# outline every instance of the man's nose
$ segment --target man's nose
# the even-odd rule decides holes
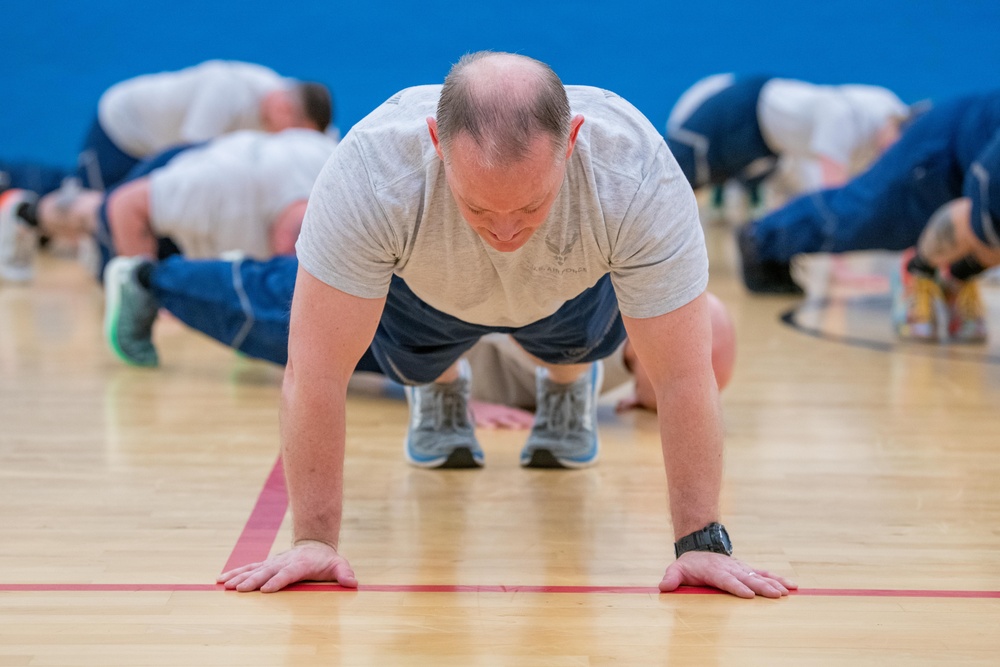
[[[520,231],[521,227],[520,220],[515,217],[495,219],[491,230],[496,237],[502,241],[509,241]]]

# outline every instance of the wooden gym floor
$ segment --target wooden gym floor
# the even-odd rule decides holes
[[[655,588],[673,552],[655,417],[644,413],[615,414],[608,400],[601,410],[602,461],[586,471],[525,471],[516,462],[525,432],[481,432],[488,463],[484,470],[443,472],[411,469],[401,456],[406,404],[362,388],[351,396],[343,548],[362,584],[356,593],[318,585],[272,595],[225,593],[213,580],[228,564],[262,557],[290,542],[283,483],[276,459],[279,368],[241,357],[167,319],[156,326],[163,367],[152,371],[124,367],[106,350],[101,337],[102,292],[74,262],[44,256],[33,286],[0,285],[0,665],[695,665],[1000,665],[1000,285],[985,286],[994,338],[982,348],[896,344],[889,332],[887,289],[893,258],[881,255],[805,262],[810,299],[750,297],[735,280],[732,238],[723,228],[708,229],[714,271],[711,288],[730,306],[740,334],[737,372],[723,398],[728,436],[723,512],[739,556],[756,566],[789,575],[802,587],[788,599],[746,601],[697,589],[661,596]]]

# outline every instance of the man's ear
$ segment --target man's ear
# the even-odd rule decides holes
[[[568,160],[572,154],[579,131],[584,122],[584,117],[581,115],[577,115],[571,120],[571,124],[568,143],[565,158]]]
[[[442,162],[444,158],[438,135],[436,119],[432,117],[427,117],[426,120],[431,138],[436,151]]]

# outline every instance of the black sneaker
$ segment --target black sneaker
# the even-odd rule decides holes
[[[790,263],[766,260],[760,259],[757,242],[751,232],[752,223],[741,227],[737,233],[737,240],[741,261],[743,280],[748,290],[755,293],[801,295],[804,290],[791,278]]]

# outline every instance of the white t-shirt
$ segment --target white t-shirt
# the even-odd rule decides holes
[[[908,108],[894,93],[881,87],[862,85],[818,85],[790,79],[771,79],[763,86],[758,101],[757,115],[763,136],[769,147],[782,158],[813,159],[824,157],[843,164],[852,172],[859,171],[876,157],[876,134],[892,118],[905,116]]]
[[[275,134],[253,131],[236,132],[216,139],[204,146],[184,151],[166,165],[150,174],[150,221],[157,235],[172,237],[185,255],[194,258],[216,257],[223,252],[238,250],[258,259],[266,259],[273,254],[269,240],[269,230],[280,213],[294,201],[307,199],[318,174],[336,146],[336,140],[322,133],[306,129],[289,129]]]
[[[292,83],[266,67],[248,63],[212,60],[178,71],[144,75],[118,83],[107,90],[99,100],[98,109],[99,123],[112,141],[125,152],[135,157],[145,157],[176,145],[205,141],[240,129],[261,129],[260,106],[262,99],[270,92],[288,87]]]
[[[399,92],[351,129],[331,157],[316,183],[296,249],[301,265],[312,275],[338,289],[366,299],[386,296],[392,274],[398,274],[415,294],[430,306],[467,322],[484,325],[518,327],[542,319],[610,273],[622,314],[638,318],[654,317],[683,306],[703,292],[708,282],[708,259],[693,193],[660,134],[632,105],[613,93],[592,87],[568,86],[567,91],[573,113],[585,116],[561,189],[547,218],[525,245],[513,253],[498,252],[485,243],[462,217],[447,186],[443,166],[432,145],[425,119],[435,114],[441,86],[419,86]]]

